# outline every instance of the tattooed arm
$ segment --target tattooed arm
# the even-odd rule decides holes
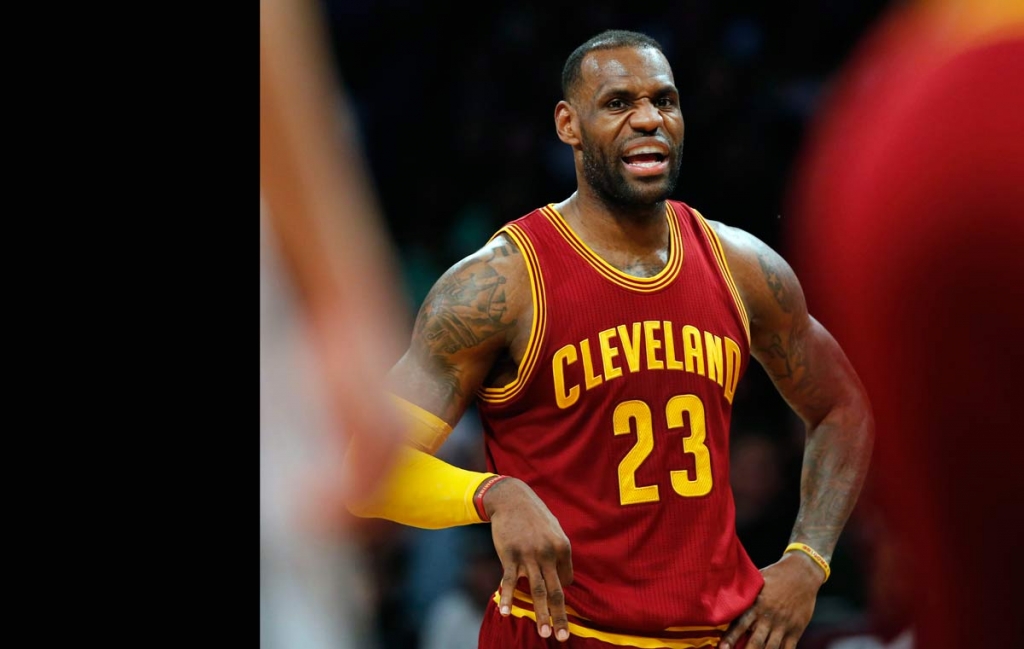
[[[807,432],[801,479],[800,507],[790,540],[808,545],[829,561],[841,532],[855,504],[867,472],[873,441],[873,418],[866,393],[846,355],[826,329],[809,314],[802,289],[791,267],[773,250],[747,232],[712,222],[720,237],[750,321],[752,355],[760,362],[785,400],[805,424]],[[794,646],[812,616],[817,591],[825,577],[823,570],[804,552],[791,552],[763,571],[765,586],[755,605],[731,627],[722,646],[729,649],[746,630],[752,633],[748,648]]]
[[[524,260],[514,243],[502,235],[454,266],[437,281],[419,311],[409,349],[388,375],[391,392],[454,427],[482,385],[502,386],[514,380],[528,340],[533,317],[530,283]],[[556,518],[527,484],[513,477],[497,483],[485,493],[483,504],[491,524],[495,548],[503,566],[499,605],[502,615],[509,615],[514,588],[520,577],[527,577],[533,595],[538,633],[543,637],[555,636],[560,642],[568,638],[569,632],[562,587],[573,581],[570,544]],[[411,464],[394,491],[393,503],[421,502],[448,497],[450,491],[436,489],[454,469],[429,458],[418,458],[418,467],[433,462],[434,480],[423,479]],[[386,516],[402,523],[402,517]],[[472,483],[479,492],[480,480]]]
[[[456,424],[474,397],[476,391],[489,377],[510,380],[515,377],[515,369],[528,335],[532,314],[530,286],[525,264],[516,246],[502,234],[480,250],[454,265],[436,282],[419,310],[410,347],[388,375],[389,389],[397,395],[437,416],[451,426]]]

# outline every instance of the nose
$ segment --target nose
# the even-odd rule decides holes
[[[664,120],[660,111],[653,104],[649,99],[642,99],[637,105],[631,116],[630,123],[635,130],[645,132],[653,132],[662,126]]]

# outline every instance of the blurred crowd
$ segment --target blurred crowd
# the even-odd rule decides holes
[[[641,5],[600,0],[586,3],[477,3],[470,12],[453,2],[422,3],[399,0],[323,0],[336,63],[355,107],[361,141],[401,264],[410,328],[416,307],[446,267],[480,246],[499,226],[545,203],[563,200],[576,186],[570,150],[554,136],[553,117],[563,61],[577,44],[607,27],[638,29],[659,39],[676,72],[687,129],[686,150],[677,196],[712,218],[746,229],[786,255],[781,233],[787,213],[787,191],[802,136],[852,47],[889,3],[879,0],[792,0],[784,2],[651,1]],[[381,648],[455,649],[475,647],[480,616],[502,573],[485,525],[428,532],[380,522],[366,548],[375,584],[371,597]],[[764,567],[781,557],[798,507],[803,430],[757,364],[752,364],[737,393],[733,420],[732,477],[739,534],[755,564]],[[897,552],[873,509],[869,486],[833,557],[833,576],[821,591],[815,616],[800,646],[815,649],[898,647],[906,641],[905,582]],[[484,471],[482,434],[474,411],[469,411],[439,454],[450,463]]]

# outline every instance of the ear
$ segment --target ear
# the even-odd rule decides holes
[[[580,144],[577,115],[576,110],[567,102],[561,99],[556,106],[555,113],[555,119],[556,131],[560,140],[565,143],[571,146],[576,146]]]

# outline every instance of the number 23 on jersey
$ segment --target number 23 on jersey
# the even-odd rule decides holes
[[[709,451],[705,443],[706,434],[704,405],[695,394],[673,396],[666,404],[665,413],[668,429],[684,428],[684,412],[689,414],[690,434],[682,438],[683,451],[694,456],[694,470],[670,470],[671,485],[677,494],[684,497],[699,497],[710,493],[713,483]],[[613,429],[616,436],[630,434],[632,430],[631,422],[635,422],[637,441],[618,465],[620,502],[623,506],[656,501],[660,500],[659,485],[637,486],[635,473],[655,448],[653,414],[648,404],[639,400],[630,400],[618,403],[613,414]]]

